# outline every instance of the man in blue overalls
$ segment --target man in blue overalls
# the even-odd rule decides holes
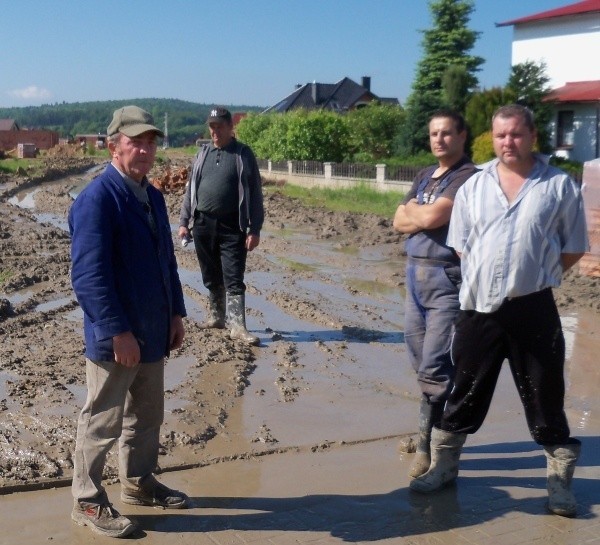
[[[458,297],[461,279],[459,257],[446,243],[449,222],[457,189],[477,170],[464,152],[467,134],[463,116],[450,110],[441,110],[433,114],[429,122],[430,148],[438,163],[420,171],[404,201],[398,206],[393,223],[395,229],[409,235],[405,245],[407,254],[405,320],[405,340],[409,361],[417,374],[421,397],[417,454],[408,474],[414,478],[424,474],[430,466],[430,443],[432,427],[439,422],[453,383],[453,369],[450,352],[453,324],[459,309]]]

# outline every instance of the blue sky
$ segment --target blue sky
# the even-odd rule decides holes
[[[157,97],[182,99],[200,103],[270,106],[293,91],[294,84],[312,82],[333,83],[347,76],[359,83],[362,76],[371,76],[371,89],[377,95],[405,100],[409,94],[418,60],[423,55],[421,30],[429,28],[432,22],[427,0],[212,0],[37,0],[5,1],[0,2],[2,26],[2,53],[0,57],[0,107]],[[575,0],[477,0],[469,28],[482,32],[472,52],[487,60],[478,76],[483,88],[506,84],[510,69],[512,27],[495,28],[496,23],[569,4]]]

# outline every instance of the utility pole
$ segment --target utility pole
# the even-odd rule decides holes
[[[164,121],[164,131],[163,146],[162,144],[163,149],[167,149],[169,147],[168,134],[168,113],[165,112]]]

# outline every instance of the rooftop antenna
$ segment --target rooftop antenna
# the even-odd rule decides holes
[[[168,113],[165,112],[164,121],[164,135],[162,148],[166,150],[169,146],[168,135]]]

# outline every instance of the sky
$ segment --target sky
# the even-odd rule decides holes
[[[410,92],[418,61],[423,55],[422,32],[433,25],[428,0],[213,0],[0,0],[2,35],[0,62],[0,107],[8,107],[139,98],[172,98],[207,104],[271,106],[293,92],[295,85],[312,82],[333,83],[347,77],[360,84],[362,76],[371,76],[371,91],[381,97],[397,97],[403,104]],[[486,59],[478,76],[481,88],[504,85],[510,73],[512,26],[497,28],[494,24],[569,4],[576,0],[476,0],[469,28],[481,33],[471,53]]]

